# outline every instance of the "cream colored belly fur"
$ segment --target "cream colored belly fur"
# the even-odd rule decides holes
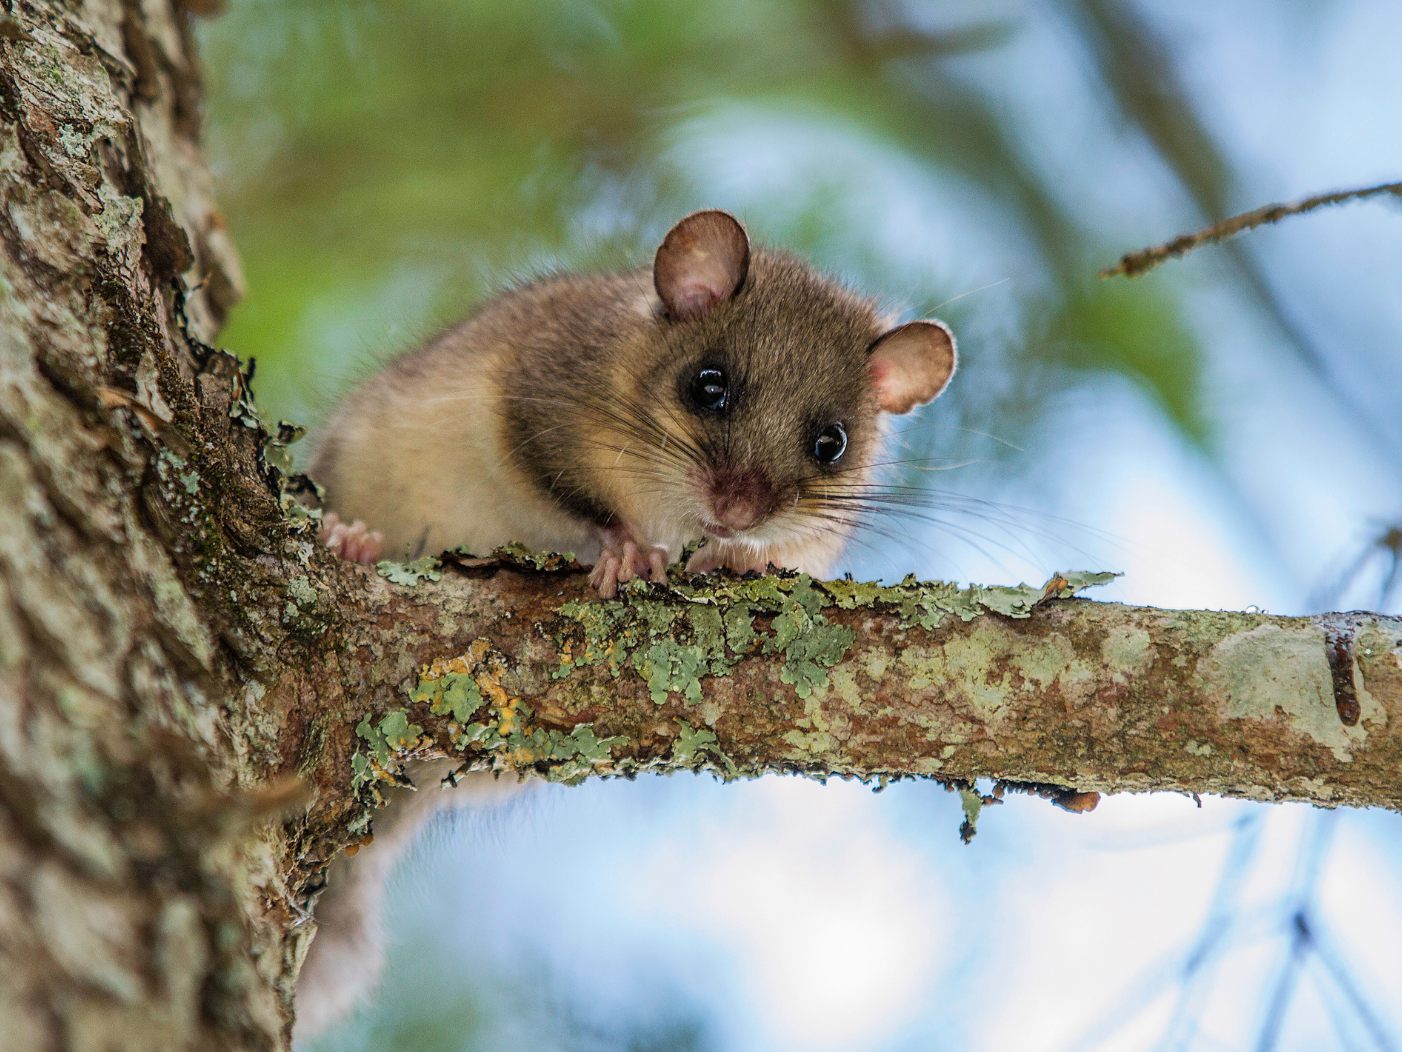
[[[338,459],[342,467],[329,503],[343,520],[359,519],[385,536],[384,557],[402,560],[459,546],[477,554],[484,554],[513,540],[538,550],[573,551],[582,561],[591,562],[598,556],[599,544],[592,528],[559,509],[510,464],[490,383],[464,376],[456,386],[399,381],[395,391],[364,410],[375,415],[341,431]]]

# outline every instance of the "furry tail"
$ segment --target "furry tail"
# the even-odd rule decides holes
[[[455,761],[444,760],[415,764],[408,773],[420,790],[397,789],[375,819],[373,842],[353,857],[340,858],[331,866],[326,887],[313,909],[317,928],[301,968],[297,983],[294,1043],[301,1045],[320,1035],[370,998],[384,969],[386,950],[383,910],[387,881],[396,864],[435,814],[446,809],[491,806],[523,790],[521,783],[498,779],[488,772],[468,776],[452,791],[440,791],[438,783],[454,769]]]

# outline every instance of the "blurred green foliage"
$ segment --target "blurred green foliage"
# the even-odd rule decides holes
[[[671,220],[703,204],[736,208],[759,237],[795,248],[907,308],[926,312],[957,296],[945,311],[964,336],[966,378],[943,411],[1009,433],[1036,424],[1050,393],[1093,369],[1122,373],[1139,383],[1188,436],[1205,434],[1196,394],[1198,352],[1168,279],[1105,288],[1094,269],[1128,245],[1104,243],[1095,222],[1029,157],[1020,115],[989,83],[1022,27],[1016,17],[990,22],[977,5],[941,5],[942,14],[848,0],[538,2],[414,0],[237,0],[205,30],[210,148],[232,228],[245,260],[249,293],[224,336],[229,347],[260,362],[259,400],[269,414],[316,419],[349,376],[454,319],[512,277],[545,267],[627,266],[643,261]],[[1017,321],[983,319],[985,272],[948,245],[910,244],[898,253],[869,235],[887,188],[872,181],[872,166],[904,173],[936,190],[923,204],[936,228],[971,196],[1018,260],[1017,284],[996,302]],[[779,170],[755,154],[755,134],[766,153],[805,148],[804,163]],[[736,137],[748,120],[758,133]]]
[[[391,955],[376,1005],[311,1045],[305,1052],[499,1052],[504,1049],[534,1049],[543,1052],[705,1052],[716,1047],[697,1011],[674,996],[663,996],[662,1002],[638,1006],[636,1018],[603,1018],[597,1008],[574,1001],[545,961],[522,961],[513,975],[499,974],[481,966],[464,970],[461,959],[434,939],[442,933],[431,929],[404,933]]]

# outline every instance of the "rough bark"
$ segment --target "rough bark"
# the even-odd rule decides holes
[[[439,580],[407,588],[365,575],[352,599],[369,619],[342,628],[345,650],[334,666],[284,674],[278,689],[324,695],[329,674],[339,682],[332,694],[354,699],[330,721],[342,725],[369,710],[391,721],[390,751],[397,760],[419,748],[568,780],[592,772],[623,774],[658,768],[704,768],[726,777],[781,771],[873,779],[924,775],[960,782],[981,778],[1109,792],[1168,790],[1402,809],[1402,619],[1360,613],[1293,618],[1227,612],[1162,610],[1074,599],[1064,577],[1043,588],[963,589],[915,581],[892,587],[788,577],[674,583],[670,590],[640,585],[619,604],[591,602],[581,574],[568,568],[544,572],[506,559],[457,575],[449,563]],[[343,791],[350,755],[324,756],[313,777],[325,795]],[[585,755],[552,736],[578,729],[607,744]],[[380,739],[376,720],[349,743],[373,754]],[[303,720],[318,706],[297,706]]]
[[[276,1048],[284,1028],[278,934],[264,918],[255,866],[271,862],[236,836],[221,801],[263,782],[269,767],[247,757],[234,700],[248,671],[275,660],[285,633],[253,640],[238,609],[273,602],[288,554],[279,506],[259,465],[260,435],[229,414],[244,381],[236,362],[200,342],[215,330],[240,284],[198,148],[198,80],[185,15],[170,3],[103,0],[77,4],[6,2],[0,12],[0,662],[0,1011],[6,1047],[29,1049]]]
[[[7,1047],[31,1049],[284,1049],[295,971],[313,928],[307,917],[329,858],[365,838],[376,793],[408,756],[447,753],[470,764],[563,779],[664,768],[705,769],[729,777],[782,769],[815,775],[977,777],[1096,790],[1172,790],[1402,807],[1402,622],[1365,614],[1306,619],[1141,609],[1063,598],[1072,587],[972,591],[912,584],[894,590],[793,579],[728,580],[630,592],[617,604],[590,602],[578,571],[513,556],[373,571],[338,564],[319,549],[252,411],[241,365],[208,345],[240,285],[198,148],[198,83],[185,6],[172,0],[0,1],[0,784],[0,1011]]]

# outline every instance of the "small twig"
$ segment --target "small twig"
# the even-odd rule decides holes
[[[1292,203],[1267,205],[1229,218],[1193,233],[1181,235],[1166,243],[1126,254],[1114,265],[1099,272],[1102,278],[1121,276],[1133,277],[1143,274],[1169,259],[1178,257],[1205,244],[1217,243],[1258,226],[1272,224],[1286,217],[1307,213],[1325,206],[1392,193],[1402,199],[1402,182],[1393,182],[1370,187],[1330,192],[1309,197]]]

